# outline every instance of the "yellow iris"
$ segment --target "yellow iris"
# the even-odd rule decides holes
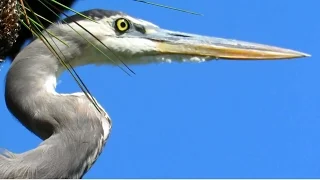
[[[118,31],[123,32],[127,31],[130,27],[130,25],[128,21],[129,20],[127,20],[123,18],[119,18],[121,19],[117,19],[116,22],[116,27]]]

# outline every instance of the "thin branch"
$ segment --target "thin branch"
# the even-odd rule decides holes
[[[25,15],[25,19],[26,19],[28,25],[31,26],[30,22],[28,18],[28,16],[26,12],[26,10],[24,4],[24,0],[20,0],[20,3]]]
[[[181,9],[177,8],[176,8],[169,6],[164,5],[155,3],[149,1],[141,0],[133,0],[133,1],[142,3],[146,4],[150,4],[151,5],[160,7],[174,10],[182,12],[191,14],[196,15],[203,16],[203,14],[201,14],[194,12]]]
[[[77,11],[76,11],[73,9],[58,2],[54,0],[50,0],[53,2],[61,6],[62,7],[63,7],[81,16],[94,22],[96,22],[96,21],[89,17],[84,15],[81,13]]]

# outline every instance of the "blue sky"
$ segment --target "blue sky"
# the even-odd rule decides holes
[[[105,66],[89,66],[78,68],[78,72],[93,94],[113,119],[113,128],[111,136],[102,154],[85,178],[320,178],[320,87],[319,83],[320,73],[319,47],[320,36],[319,9],[320,1],[316,0],[301,1],[283,0],[256,1],[250,0],[213,0],[183,1],[160,0],[156,2],[202,13],[205,16],[196,16],[142,4],[128,0],[81,0],[73,7],[79,11],[97,8],[120,10],[132,15],[152,22],[167,29],[212,36],[230,38],[279,46],[309,53],[313,57],[288,61],[213,61],[205,63],[165,64],[155,64],[140,66],[130,66],[138,74],[130,78],[118,68]],[[37,146],[41,141],[21,125],[8,111],[3,98],[0,102],[1,125],[0,130],[0,146],[14,152],[24,152]],[[65,73],[60,79],[58,92],[75,92],[80,90],[69,74]],[[6,63],[0,73],[0,94],[4,94],[4,79],[10,63]]]

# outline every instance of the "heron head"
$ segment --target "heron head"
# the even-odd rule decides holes
[[[135,18],[123,13],[115,11],[99,10],[89,10],[86,15],[96,20],[96,22],[85,20],[84,26],[96,36],[110,50],[116,55],[128,59],[125,61],[129,64],[151,63],[149,62],[160,61],[203,61],[213,59],[257,60],[288,59],[306,57],[310,55],[298,51],[260,44],[235,40],[212,37],[173,31],[163,29],[147,21]]]

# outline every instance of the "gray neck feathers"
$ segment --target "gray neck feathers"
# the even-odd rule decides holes
[[[19,154],[6,153],[0,157],[0,178],[80,178],[91,166],[95,161],[100,153],[104,145],[107,131],[102,124],[107,122],[107,118],[99,113],[88,99],[82,93],[66,95],[62,95],[55,92],[55,88],[56,78],[63,69],[59,62],[39,40],[35,40],[20,53],[14,61],[7,75],[5,91],[5,97],[7,106],[11,113],[27,128],[39,137],[44,140],[42,144],[35,149]],[[72,60],[75,57],[70,57],[66,48],[60,48],[65,54],[66,59]]]

